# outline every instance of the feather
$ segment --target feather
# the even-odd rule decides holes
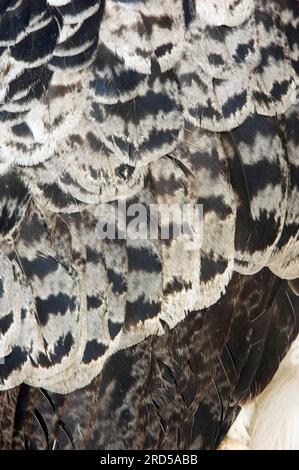
[[[246,400],[253,400],[270,382],[298,331],[298,222],[299,218],[298,171],[298,6],[296,0],[225,0],[219,4],[205,0],[129,0],[7,0],[0,5],[0,380],[2,448],[26,448],[213,449],[218,447]],[[196,208],[190,220],[182,220],[182,207]]]

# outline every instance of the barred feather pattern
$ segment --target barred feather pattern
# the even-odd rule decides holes
[[[206,309],[191,313],[173,329],[169,329],[163,336],[152,336],[132,347],[124,349],[111,356],[105,364],[100,375],[84,388],[65,395],[57,394],[23,384],[0,395],[2,399],[0,406],[3,416],[1,420],[0,447],[7,449],[114,449],[118,450],[133,449],[215,449],[223,439],[244,402],[255,397],[269,383],[286,351],[299,332],[298,304],[299,298],[287,283],[276,277],[266,268],[255,275],[246,277],[235,272],[225,294],[216,304]]]
[[[294,280],[299,277],[299,180],[298,176],[299,124],[297,89],[298,79],[298,6],[296,0],[226,0],[218,9],[214,1],[138,0],[130,2],[116,0],[6,0],[0,7],[0,353],[4,360],[0,366],[0,390],[6,390],[24,383],[59,393],[68,393],[88,385],[103,369],[112,355],[140,343],[150,336],[162,336],[188,319],[192,312],[218,305],[229,286],[233,275],[254,275],[267,267],[281,279]],[[185,239],[159,240],[101,240],[95,235],[104,202],[113,209],[124,198],[128,204],[203,204],[203,243],[200,249],[188,252],[184,248]],[[207,322],[206,333],[213,336],[217,327]],[[202,385],[200,399],[213,400],[205,396],[206,385]]]

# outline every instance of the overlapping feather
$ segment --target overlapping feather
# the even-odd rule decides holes
[[[250,0],[225,2],[217,9],[214,2],[147,1],[93,0],[15,1],[10,0],[0,11],[0,211],[1,264],[0,269],[0,350],[5,359],[0,366],[0,389],[7,389],[24,382],[63,394],[87,385],[102,369],[109,357],[117,351],[138,343],[150,335],[162,335],[183,320],[190,312],[216,304],[226,290],[234,271],[250,275],[267,266],[284,279],[298,278],[298,231],[299,209],[298,178],[298,103],[296,98],[297,64],[296,8],[288,2]],[[112,209],[123,199],[129,204],[181,204],[203,204],[203,244],[192,252],[185,249],[185,239],[100,240],[96,233],[104,202]]]

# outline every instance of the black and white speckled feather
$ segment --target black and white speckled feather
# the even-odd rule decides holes
[[[265,340],[274,314],[268,298],[262,301],[266,313],[249,320],[236,311],[237,305],[246,304],[239,287],[257,292],[256,279],[275,293],[275,283],[292,281],[296,287],[299,276],[299,103],[298,98],[299,8],[296,0],[226,0],[219,3],[214,0],[38,0],[7,0],[0,7],[0,358],[0,389],[4,391],[24,383],[59,393],[70,393],[87,385],[113,362],[113,354],[133,362],[146,344],[172,341],[176,349],[175,331],[190,332],[201,339],[192,359],[189,347],[160,353],[162,358],[155,360],[152,396],[157,409],[148,408],[169,423],[169,436],[174,436],[178,415],[171,414],[167,404],[176,380],[169,377],[176,365],[177,354],[197,378],[196,392],[181,431],[181,446],[209,447],[219,442],[225,422],[223,407],[230,407],[228,399],[235,389],[236,402],[252,389],[256,370],[252,371],[260,332]],[[149,208],[153,204],[203,204],[203,244],[194,251],[185,250],[185,238],[102,240],[95,234],[107,204],[112,212],[120,201]],[[248,374],[235,369],[229,351],[236,349],[248,364]],[[148,434],[148,447],[176,446],[160,436],[157,444],[154,427]],[[198,430],[203,420],[211,425],[205,439]],[[190,442],[190,422],[197,416],[194,442]],[[223,305],[226,313],[218,329],[217,322]],[[255,310],[255,300],[250,298],[247,311]],[[135,363],[128,373],[137,373],[141,364]],[[178,401],[178,410],[184,409],[184,394]],[[234,379],[225,383],[224,368]],[[244,339],[242,345],[233,343],[238,335]],[[297,289],[287,286],[290,297]],[[290,322],[290,342],[295,324]],[[286,340],[278,358],[287,350]],[[260,372],[259,383],[267,382]]]

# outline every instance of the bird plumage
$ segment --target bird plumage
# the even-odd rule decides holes
[[[2,420],[2,447],[11,447],[146,448],[216,448],[228,430],[242,403],[261,392],[272,378],[280,362],[298,333],[299,224],[299,122],[297,93],[299,62],[299,4],[294,0],[228,0],[219,4],[209,1],[105,0],[7,0],[0,8],[0,355],[4,358],[0,367],[1,410],[14,410],[8,422]],[[99,239],[96,231],[105,207],[113,211],[120,200],[128,205],[203,205],[203,236],[201,249],[185,250],[186,239]],[[80,403],[85,392],[90,402]],[[84,415],[96,416],[95,424]]]

